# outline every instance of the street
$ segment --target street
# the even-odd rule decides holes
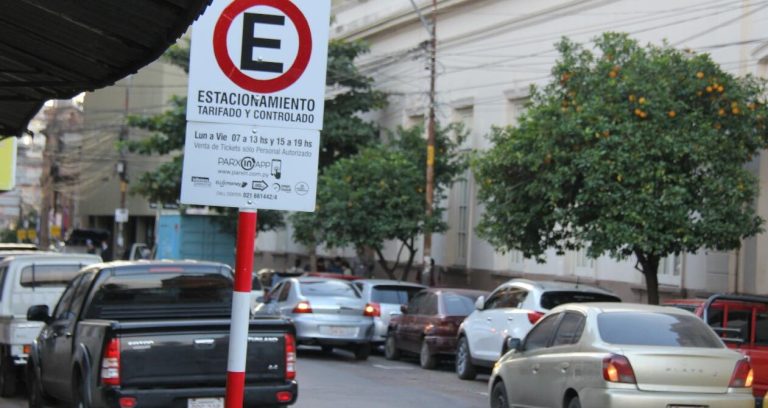
[[[422,370],[415,359],[400,361],[388,361],[379,355],[373,355],[366,361],[356,361],[351,353],[336,350],[332,355],[326,355],[316,348],[300,348],[298,364],[299,400],[294,406],[298,408],[344,408],[348,407],[387,408],[392,406],[430,408],[483,408],[488,406],[487,383],[487,376],[481,374],[476,381],[461,381],[455,375],[452,364],[448,362],[442,364],[435,370]],[[27,408],[26,399],[19,397],[12,399],[0,399],[0,408]]]

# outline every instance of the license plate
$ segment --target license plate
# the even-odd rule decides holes
[[[357,329],[353,327],[337,326],[324,326],[320,329],[327,334],[337,336],[351,337],[356,335]]]
[[[187,408],[224,408],[224,402],[222,398],[193,398],[188,400]]]

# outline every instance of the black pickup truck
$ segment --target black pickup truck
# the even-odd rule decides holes
[[[231,269],[224,264],[201,262],[136,261],[99,264],[87,267],[71,281],[51,314],[46,305],[32,306],[28,312],[28,319],[46,322],[30,352],[27,374],[30,408],[42,408],[50,402],[65,401],[78,408],[224,408],[233,281]],[[244,403],[248,407],[282,407],[294,403],[299,392],[295,377],[295,329],[289,321],[271,318],[251,320],[248,341]]]

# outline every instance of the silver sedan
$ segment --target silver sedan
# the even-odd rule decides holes
[[[567,304],[556,308],[538,322],[523,340],[511,339],[508,346],[513,350],[503,356],[495,366],[489,383],[492,408],[525,407],[579,408],[583,407],[664,408],[674,407],[751,408],[755,405],[751,388],[753,373],[749,363],[741,354],[729,349],[703,321],[687,311],[666,307],[612,303]]]
[[[299,344],[322,346],[324,351],[330,351],[335,347],[346,348],[353,351],[356,358],[362,360],[367,359],[370,353],[370,342],[373,332],[373,310],[361,297],[361,293],[350,282],[328,278],[291,278],[282,281],[270,291],[264,303],[256,313],[260,314],[277,315],[292,319],[296,328],[296,339]]]

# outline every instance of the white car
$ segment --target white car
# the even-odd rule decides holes
[[[401,306],[407,304],[415,294],[426,287],[420,284],[391,280],[369,279],[355,280],[353,284],[360,290],[362,297],[372,309],[372,314],[374,325],[374,333],[372,339],[372,343],[377,346],[383,344],[386,339],[391,317],[401,314]]]
[[[27,311],[30,306],[44,304],[51,308],[56,304],[69,282],[83,267],[103,261],[99,256],[86,254],[63,254],[38,251],[20,255],[10,256],[0,261],[0,351],[0,397],[10,397],[16,393],[18,381],[23,375],[31,345],[44,325],[40,322],[27,321]]]
[[[561,304],[591,302],[621,302],[620,298],[605,290],[577,283],[549,282],[534,281],[523,279],[513,279],[497,287],[487,298],[479,297],[475,304],[476,310],[466,318],[460,327],[456,353],[456,372],[460,379],[475,379],[477,367],[490,368],[506,351],[505,347],[507,338],[524,338],[533,325],[549,310]]]

